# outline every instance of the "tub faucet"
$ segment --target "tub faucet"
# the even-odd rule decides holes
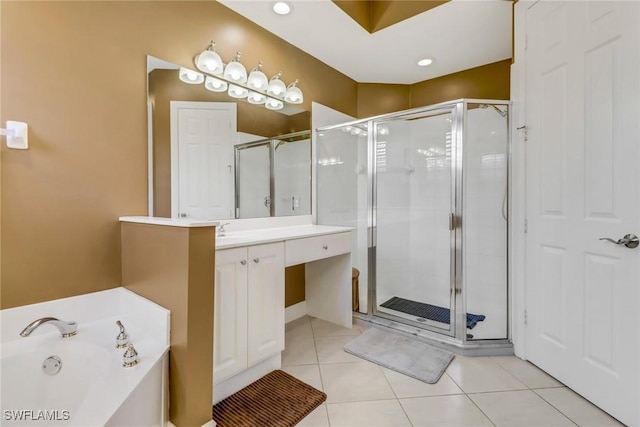
[[[23,337],[28,337],[34,330],[43,325],[48,324],[56,327],[60,332],[63,338],[71,337],[77,333],[77,322],[73,321],[62,321],[56,318],[52,317],[43,317],[32,322],[24,328],[24,330],[19,334]]]

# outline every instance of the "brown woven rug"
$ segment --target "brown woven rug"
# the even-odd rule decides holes
[[[275,370],[213,406],[213,418],[219,427],[243,426],[250,427],[293,427],[312,411],[326,400],[327,395],[281,370]]]

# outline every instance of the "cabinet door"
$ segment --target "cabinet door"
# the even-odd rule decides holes
[[[214,322],[214,382],[219,382],[247,368],[247,276],[248,264],[246,248],[237,248],[217,251],[215,263]]]
[[[270,244],[253,246],[248,248],[249,267],[248,276],[248,366],[250,366],[284,350],[284,243],[274,243]]]

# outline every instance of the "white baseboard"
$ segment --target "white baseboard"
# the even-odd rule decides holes
[[[307,309],[306,300],[301,302],[285,308],[285,323],[288,323],[292,321],[307,315]]]

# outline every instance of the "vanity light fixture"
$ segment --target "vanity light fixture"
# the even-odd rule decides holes
[[[192,84],[197,84],[204,83],[205,79],[204,75],[198,72],[188,69],[184,67],[180,67],[179,76],[180,80],[187,83]]]
[[[232,84],[229,84],[228,91],[228,95],[234,98],[245,98],[248,96],[249,92],[246,88],[236,85]]]
[[[433,58],[423,58],[417,62],[417,65],[422,66],[422,67],[430,65],[434,62]]]
[[[202,52],[195,57],[195,63],[197,68],[202,71],[207,73],[214,74],[220,74],[223,72],[224,66],[223,62],[221,58],[215,51],[215,43],[211,41],[210,45]]]
[[[265,107],[268,109],[273,110],[279,110],[283,108],[284,106],[283,102],[277,99],[268,97],[265,103]]]
[[[205,88],[211,91],[216,92],[222,92],[227,91],[228,86],[227,82],[224,81],[210,76],[206,76],[205,83]]]
[[[246,69],[239,61],[241,56],[241,52],[237,52],[235,57],[228,63],[224,69],[223,77],[228,80],[235,83],[239,83],[243,84],[247,82],[247,73]]]
[[[229,96],[237,99],[242,98],[253,104],[264,104],[266,108],[273,110],[280,110],[284,108],[284,104],[302,104],[304,99],[302,91],[298,86],[298,79],[287,86],[281,79],[282,72],[278,72],[270,80],[262,70],[263,65],[261,61],[249,74],[244,66],[240,61],[241,51],[237,53],[226,65],[219,54],[215,52],[215,44],[212,40],[208,47],[199,54],[194,57],[194,63],[199,72],[180,66],[179,77],[182,81],[191,84],[199,84],[204,82],[206,89],[213,92],[227,92]]]
[[[303,102],[303,95],[301,90],[297,87],[298,81],[297,79],[287,87],[286,92],[284,98],[286,102],[293,104],[299,104]]]
[[[290,13],[291,11],[291,6],[287,3],[283,1],[279,1],[275,3],[274,3],[272,8],[275,13],[279,15],[286,15]]]
[[[258,92],[253,91],[249,91],[247,99],[249,103],[254,104],[263,104],[265,103],[267,99],[266,95],[263,94]]]
[[[267,90],[267,94],[271,96],[282,97],[286,92],[287,88],[283,81],[279,78],[282,76],[282,72],[278,72],[277,74],[273,76],[269,82]]]
[[[261,70],[263,64],[260,62],[251,72],[248,77],[247,86],[251,89],[261,90],[264,91],[268,86],[268,81],[267,77]]]

